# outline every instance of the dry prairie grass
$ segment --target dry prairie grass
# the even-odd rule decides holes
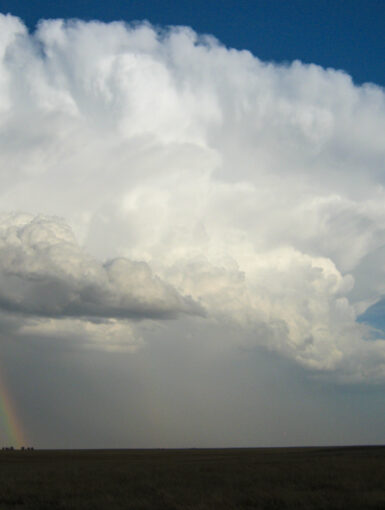
[[[0,509],[47,510],[121,510],[176,510],[295,509],[300,510],[385,509],[385,447],[350,447],[344,448],[243,449],[205,450],[124,450],[0,452]]]

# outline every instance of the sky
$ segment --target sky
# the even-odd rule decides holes
[[[0,442],[48,448],[213,447],[369,444],[384,443],[385,335],[385,179],[384,2],[364,2],[144,2],[0,2]]]

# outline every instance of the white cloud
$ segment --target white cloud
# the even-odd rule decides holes
[[[115,321],[118,309],[134,310],[133,303],[146,303],[148,314],[198,311],[188,295],[208,311],[208,320],[232,321],[254,335],[256,342],[279,352],[311,369],[331,371],[346,379],[384,379],[385,341],[372,339],[373,332],[356,317],[385,294],[384,264],[381,250],[385,242],[384,174],[385,170],[385,94],[382,88],[369,84],[357,88],[345,73],[296,62],[290,65],[265,64],[247,52],[230,51],[211,38],[202,38],[186,27],[158,32],[148,24],[137,25],[44,21],[32,36],[15,17],[1,17],[0,108],[0,130],[1,204],[4,211],[22,209],[31,213],[63,216],[90,253],[101,259],[123,257],[128,259],[103,267],[92,258],[93,276],[83,276],[91,258],[83,259],[66,238],[39,270],[52,279],[59,275],[64,302],[48,302],[40,291],[35,301],[28,297],[28,292],[36,294],[36,282],[18,287],[6,282],[5,301],[40,314],[56,307],[73,322],[75,313],[69,313],[66,281],[111,279],[113,285],[103,297],[103,307]],[[17,258],[17,272],[24,277],[44,254],[26,256],[23,251]],[[80,315],[99,315],[93,304],[92,313],[79,298],[75,305]],[[150,267],[163,281],[151,277]]]
[[[20,323],[19,334],[27,335],[60,336],[79,337],[86,345],[105,346],[106,350],[129,349],[135,344],[133,328],[126,320],[161,319],[175,318],[180,314],[203,314],[203,309],[190,298],[184,298],[174,289],[152,274],[146,262],[134,262],[124,258],[115,259],[102,263],[91,257],[77,243],[70,228],[58,218],[46,217],[34,217],[24,214],[13,214],[0,216],[0,310],[19,317]]]
[[[114,259],[102,264],[88,255],[77,244],[69,227],[56,218],[32,217],[20,214],[0,217],[0,276],[2,283],[0,293],[0,306],[13,312],[50,317],[90,317],[135,319],[152,318],[166,318],[176,316],[180,313],[194,314],[202,313],[202,309],[189,298],[184,298],[171,287],[152,274],[146,262],[133,262],[124,258]]]

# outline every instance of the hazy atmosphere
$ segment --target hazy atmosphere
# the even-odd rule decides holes
[[[194,27],[161,24],[147,15],[122,21],[80,19],[80,12],[68,16],[36,13],[39,23],[29,27],[20,12],[1,7],[0,32],[0,362],[1,443],[30,444],[43,448],[263,446],[384,443],[385,329],[385,86],[318,61],[261,59],[255,50],[235,49],[216,38],[215,25],[207,36]]]

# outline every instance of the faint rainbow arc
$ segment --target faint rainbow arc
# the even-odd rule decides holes
[[[4,377],[1,368],[0,371],[0,410],[1,420],[0,424],[2,425],[1,429],[0,443],[4,446],[13,446],[18,448],[26,444],[24,431],[17,414],[10,394],[4,381]],[[7,437],[2,437],[5,431]],[[11,444],[8,444],[10,440]]]

